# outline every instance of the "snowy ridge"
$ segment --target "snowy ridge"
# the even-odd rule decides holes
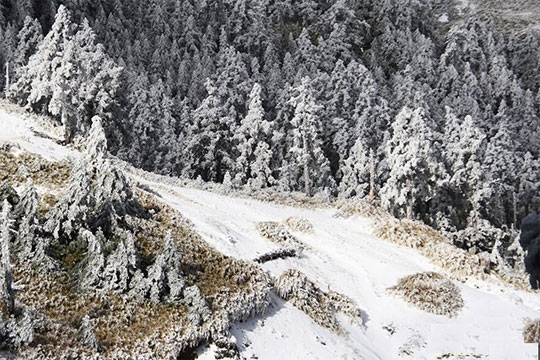
[[[319,326],[303,312],[274,296],[268,313],[234,326],[232,332],[242,357],[264,359],[434,359],[447,354],[464,355],[445,358],[536,359],[536,345],[524,344],[521,334],[525,318],[540,318],[540,299],[537,294],[520,291],[485,281],[471,279],[465,283],[455,283],[462,293],[465,308],[453,318],[429,314],[415,308],[392,295],[387,289],[395,285],[400,278],[420,272],[432,271],[446,273],[416,251],[377,239],[373,235],[373,220],[356,216],[345,218],[334,217],[336,208],[312,209],[272,204],[256,200],[220,195],[211,192],[154,182],[136,176],[135,180],[161,195],[163,201],[178,210],[194,224],[196,229],[207,242],[224,254],[242,259],[250,260],[276,249],[276,245],[260,235],[256,228],[257,223],[268,221],[283,222],[291,216],[307,219],[313,226],[313,233],[292,232],[296,238],[307,245],[301,257],[273,260],[260,266],[276,277],[289,269],[296,269],[302,272],[321,289],[337,291],[355,300],[363,312],[364,325],[352,324],[345,315],[339,318],[347,334],[339,335]],[[0,142],[8,141],[17,144],[24,150],[57,160],[76,155],[74,151],[58,145],[54,140],[37,136],[30,128],[38,126],[0,108]],[[201,350],[203,359],[214,359],[214,354],[211,349]]]

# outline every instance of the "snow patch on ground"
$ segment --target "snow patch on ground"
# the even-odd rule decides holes
[[[46,160],[56,161],[65,159],[69,157],[77,157],[77,152],[59,144],[57,139],[52,136],[48,130],[36,124],[32,121],[24,117],[12,113],[5,109],[0,108],[0,144],[4,142],[9,142],[18,144],[25,151],[43,156]]]

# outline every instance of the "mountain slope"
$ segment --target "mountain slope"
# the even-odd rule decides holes
[[[233,326],[231,332],[243,358],[274,359],[397,359],[401,358],[430,359],[441,357],[458,359],[481,358],[499,359],[536,358],[536,345],[523,344],[521,333],[524,317],[536,318],[540,316],[540,299],[537,294],[520,291],[488,281],[471,279],[464,283],[457,283],[465,302],[464,309],[453,319],[420,311],[389,293],[387,289],[396,284],[399,278],[419,272],[434,271],[445,274],[444,270],[435,266],[417,252],[376,238],[372,235],[374,220],[357,216],[346,218],[333,217],[338,211],[334,208],[305,208],[281,205],[250,199],[227,196],[205,191],[148,180],[140,176],[133,176],[133,180],[160,194],[162,201],[174,208],[191,221],[202,238],[224,255],[249,260],[278,247],[259,234],[255,226],[260,222],[271,221],[281,222],[292,215],[306,219],[315,227],[312,234],[292,232],[306,247],[300,257],[270,261],[260,266],[276,277],[288,269],[297,269],[303,272],[323,290],[334,290],[355,300],[362,310],[363,326],[351,323],[348,318],[340,317],[340,321],[347,333],[339,335],[318,325],[299,309],[273,295],[269,310],[264,315]],[[22,150],[60,159],[69,156],[76,156],[77,152],[61,146],[52,140],[37,136],[30,128],[46,131],[30,120],[25,120],[4,110],[0,110],[0,142],[8,141],[20,145]],[[212,348],[202,350],[201,358],[213,359],[215,355]],[[459,358],[449,354],[463,354]]]

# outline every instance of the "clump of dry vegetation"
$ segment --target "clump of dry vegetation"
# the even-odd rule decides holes
[[[355,215],[363,217],[367,217],[376,219],[380,220],[392,218],[390,214],[380,206],[380,204],[378,201],[369,199],[369,197],[363,197],[365,198],[348,199],[344,199],[337,203],[337,211],[334,217],[339,218],[348,218]]]
[[[463,307],[464,303],[459,288],[449,280],[437,273],[433,272],[428,272],[424,273],[420,273],[408,276],[399,280],[398,284],[389,289],[391,292],[400,296],[406,301],[416,307],[424,311],[435,314],[451,317],[455,317]]]
[[[527,319],[526,318],[524,325],[522,333],[523,334],[523,338],[525,343],[540,343],[540,319],[535,320]]]
[[[6,150],[0,150],[0,183],[4,181],[9,181],[13,183],[25,183],[30,177],[35,184],[50,188],[60,187],[64,187],[67,183],[71,170],[71,166],[67,161],[57,162],[51,162],[36,154],[25,153],[15,154]]]
[[[447,270],[454,276],[459,279],[464,279],[470,276],[476,276],[483,278],[490,272],[490,263],[488,258],[483,254],[472,254],[451,244],[442,234],[430,227],[418,221],[408,220],[386,219],[388,220],[378,222],[374,229],[374,235],[379,238],[395,243],[399,245],[419,250],[421,254],[432,260],[433,263]]]
[[[377,224],[374,230],[374,235],[382,239],[404,246],[417,249],[420,249],[433,242],[441,243],[445,241],[444,237],[438,232],[432,228],[418,221],[390,219],[388,221],[380,222]]]
[[[279,277],[275,283],[275,291],[279,296],[304,312],[314,320],[318,324],[341,334],[345,333],[336,317],[336,313],[340,312],[348,316],[357,323],[362,324],[362,313],[355,302],[344,295],[334,292],[324,292],[319,288],[301,272],[294,269],[285,272]]]
[[[295,231],[310,234],[314,232],[313,224],[306,219],[301,217],[288,217],[284,222],[284,223],[287,227],[293,231]]]
[[[281,247],[288,248],[292,248],[300,250],[305,249],[305,245],[287,230],[285,226],[277,222],[270,221],[268,222],[261,222],[256,225],[257,229],[262,236]]]

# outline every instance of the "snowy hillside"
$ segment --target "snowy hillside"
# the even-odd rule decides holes
[[[306,233],[290,230],[304,249],[299,257],[268,261],[260,266],[276,278],[289,269],[299,269],[324,292],[334,291],[353,299],[361,309],[362,324],[352,322],[344,315],[337,316],[345,332],[341,334],[318,325],[307,314],[272,293],[270,305],[264,314],[232,326],[231,333],[242,357],[248,359],[474,359],[536,359],[537,346],[523,343],[521,332],[524,318],[540,318],[540,297],[534,293],[519,291],[491,280],[470,279],[464,283],[454,281],[460,290],[464,301],[464,307],[455,318],[423,312],[391,294],[388,288],[394,286],[400,278],[420,272],[432,271],[451,277],[445,270],[437,267],[415,250],[402,247],[376,238],[373,234],[374,220],[357,216],[346,218],[334,216],[339,212],[334,208],[306,208],[287,206],[215,193],[148,180],[139,176],[133,176],[134,181],[159,195],[158,200],[171,206],[192,222],[197,233],[214,248],[228,256],[249,261],[279,247],[259,234],[257,224],[270,221],[281,222],[290,217],[301,218],[312,224],[314,231]],[[74,150],[67,149],[51,139],[35,135],[46,131],[30,120],[26,120],[0,109],[0,144],[10,142],[20,147],[16,152],[36,153],[52,160],[78,156]],[[214,346],[198,349],[201,359],[212,359],[216,357]]]

